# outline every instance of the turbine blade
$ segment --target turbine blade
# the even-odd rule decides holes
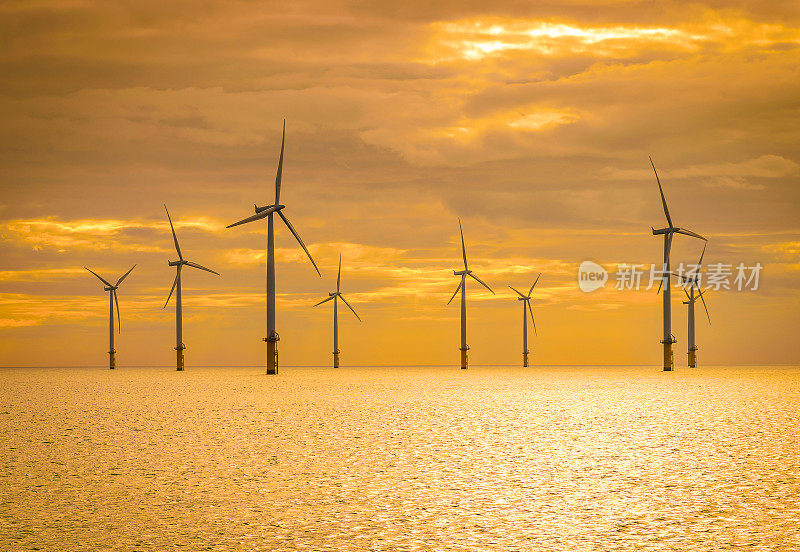
[[[330,296],[326,299],[325,299],[314,305],[312,306],[314,307],[318,306],[327,302],[333,299],[336,296]]]
[[[116,284],[116,286],[119,286],[122,282],[131,272],[134,269],[136,265],[135,263],[132,268],[121,277],[119,279]]]
[[[119,309],[118,298],[116,290],[112,290],[114,301],[116,305],[117,316],[118,318],[118,333],[121,333],[121,324],[120,313]]]
[[[663,282],[663,276],[660,280],[659,278],[659,285],[657,291],[657,295],[660,294],[661,288],[662,290]]]
[[[345,304],[353,313],[360,322],[362,322],[362,321],[358,315],[352,307],[342,295],[340,294],[339,296],[343,301]]]
[[[282,139],[281,148],[277,172],[276,178],[275,191],[275,205],[279,204],[281,186],[282,174],[282,169],[284,153],[285,135],[285,118],[283,124]]]
[[[674,232],[681,234],[693,237],[707,241],[707,238],[704,237],[698,234],[688,230],[681,228],[678,229]]]
[[[219,276],[220,274],[215,271],[203,266],[193,262],[186,262],[186,265],[189,266],[209,272],[215,274]]]
[[[464,284],[464,279],[462,278],[461,282],[460,282],[455,291],[453,295],[447,303],[447,305],[449,305],[458,293]]]
[[[337,289],[336,287],[337,294],[340,290],[341,272],[341,264],[342,258],[341,253],[340,251],[339,262],[338,272],[337,279]]]
[[[292,233],[302,248],[305,252],[320,277],[322,276],[316,264],[310,254],[304,243],[292,225],[282,211],[278,211],[279,215]]]
[[[485,283],[472,273],[471,272],[467,274],[474,279],[489,290],[491,292],[494,294],[495,292]]]
[[[535,335],[539,335],[537,333],[535,321],[533,314],[532,309],[530,302],[530,300],[526,300],[525,302],[527,305],[531,318]]]
[[[659,189],[663,207],[670,229],[673,225],[668,209],[667,204],[659,178],[655,167],[651,157],[649,157],[652,166],[656,177]]]
[[[110,287],[114,287],[113,285],[108,282],[96,273],[90,269],[84,266],[85,269],[90,272],[103,282],[105,284]]]
[[[711,324],[710,317],[710,315],[702,292],[699,287],[700,286],[696,286],[706,313],[709,324]]]
[[[178,270],[177,272],[176,270],[176,276],[174,280],[173,285],[166,301],[163,308],[167,308],[166,307],[175,289],[178,282],[179,274]]]
[[[229,228],[254,221],[264,218],[276,210],[276,206],[272,206],[256,214],[226,226],[226,228]]]
[[[164,203],[165,210],[167,214],[169,221],[172,233],[174,239],[174,243],[180,260],[183,260],[182,254],[180,249],[174,227],[166,205]]]
[[[524,295],[519,291],[512,287],[513,286],[508,285],[508,287],[517,293],[520,297],[525,298],[527,297]]]
[[[462,250],[464,266],[465,270],[468,270],[467,263],[467,258],[466,254],[464,238],[463,234],[463,230],[461,225],[460,218],[458,220],[459,224],[460,234],[461,236]]]
[[[541,273],[538,274],[537,278],[529,290],[528,295],[529,296],[530,296],[535,286],[538,282],[541,275]]]
[[[704,242],[704,246],[698,263],[698,272],[702,264],[707,245],[707,240],[705,244]]]
[[[691,302],[691,298],[687,291],[685,286],[681,288],[684,292],[688,300],[689,299]]]

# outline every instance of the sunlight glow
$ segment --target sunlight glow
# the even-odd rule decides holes
[[[626,57],[647,49],[655,48],[693,52],[707,45],[714,45],[729,50],[748,46],[769,47],[776,44],[800,43],[800,31],[778,25],[756,24],[746,20],[713,20],[688,28],[658,26],[652,27],[616,25],[612,26],[581,26],[574,23],[552,22],[536,20],[499,20],[493,19],[434,23],[434,52],[428,62],[436,62],[457,60],[476,61],[508,54],[531,53],[549,57],[588,54],[597,57]]]
[[[507,51],[533,51],[543,55],[573,54],[591,50],[593,54],[607,54],[615,50],[631,49],[635,44],[660,43],[684,49],[693,49],[697,41],[705,40],[705,36],[678,29],[662,27],[582,27],[573,24],[515,20],[501,23],[489,23],[481,21],[455,22],[438,24],[438,30],[442,36],[441,44],[451,51],[451,56],[471,60],[478,60]]]

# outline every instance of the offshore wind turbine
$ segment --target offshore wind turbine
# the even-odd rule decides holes
[[[699,283],[700,276],[699,271],[702,264],[706,246],[704,245],[697,267],[697,272],[690,276],[681,275],[680,277],[684,282],[689,284],[689,292],[684,285],[683,289],[688,299],[682,303],[687,305],[688,313],[688,329],[687,333],[688,349],[688,366],[692,368],[696,367],[697,363],[697,358],[696,354],[697,348],[695,338],[695,302],[699,298],[703,304],[709,323],[711,323],[708,309],[703,296],[703,292],[700,288]],[[695,289],[697,293],[695,296]]]
[[[340,252],[339,261],[339,265],[337,279],[336,291],[329,293],[329,297],[312,306],[316,307],[329,301],[333,300],[333,342],[334,346],[333,357],[333,368],[339,368],[339,356],[340,352],[338,346],[338,307],[337,302],[340,298],[344,303],[353,313],[360,322],[362,321],[350,304],[345,299],[340,290],[341,278],[341,254]]]
[[[175,304],[176,324],[176,345],[175,349],[177,352],[177,371],[184,371],[184,356],[183,351],[186,348],[182,340],[182,308],[181,271],[183,266],[189,266],[218,275],[220,274],[215,271],[193,262],[185,260],[182,255],[172,221],[165,204],[165,210],[167,214],[171,229],[177,254],[179,258],[177,261],[169,261],[168,264],[176,268],[176,276],[167,299],[163,308],[165,309],[174,291],[176,298]]]
[[[528,357],[529,353],[527,340],[528,336],[527,323],[527,317],[529,312],[533,327],[535,335],[536,333],[536,329],[535,322],[531,306],[531,294],[541,275],[540,273],[526,295],[509,285],[508,287],[518,294],[519,296],[516,300],[522,301],[523,311],[523,367],[528,367]]]
[[[448,302],[447,305],[451,303],[460,290],[461,292],[461,344],[460,348],[461,354],[461,369],[467,369],[468,365],[467,352],[470,348],[467,346],[466,331],[466,303],[465,290],[466,278],[468,275],[494,294],[495,292],[485,283],[476,276],[468,267],[466,251],[461,223],[459,217],[459,227],[461,238],[462,250],[464,266],[464,270],[460,271],[454,271],[454,275],[461,276],[461,280],[453,295]]]
[[[652,228],[653,235],[664,235],[664,248],[662,272],[662,278],[659,289],[663,288],[663,336],[661,342],[663,346],[663,371],[672,371],[674,363],[672,347],[676,340],[671,331],[671,321],[670,252],[674,234],[681,234],[707,241],[705,237],[684,228],[676,227],[671,218],[657,172],[651,157],[650,159],[658,185],[662,203],[668,226],[661,229]]]
[[[278,165],[275,186],[275,200],[273,204],[260,207],[254,204],[255,214],[249,217],[227,226],[228,228],[266,218],[268,222],[267,231],[267,242],[266,261],[267,281],[266,285],[267,299],[267,337],[263,338],[267,345],[267,375],[278,374],[278,356],[277,343],[280,338],[275,326],[275,275],[274,242],[274,224],[273,215],[277,213],[303,249],[321,278],[320,272],[304,243],[284,213],[285,205],[280,204],[280,197],[285,138],[285,121],[284,119],[280,155]]]
[[[117,292],[119,286],[135,267],[135,265],[119,278],[116,284],[112,284],[87,267],[83,267],[93,274],[105,285],[104,290],[109,292],[109,369],[115,369],[116,365],[114,341],[114,307],[116,303],[118,327],[118,332],[121,332],[121,323],[120,319]]]

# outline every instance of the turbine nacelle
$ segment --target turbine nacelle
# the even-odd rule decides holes
[[[465,275],[469,275],[473,272],[472,271],[467,269],[467,270],[458,271],[454,271],[454,275],[461,276]]]
[[[118,289],[118,286],[115,286],[111,287],[104,287],[104,291],[114,291]]]
[[[696,238],[707,241],[707,238],[687,229],[679,227],[669,227],[660,229],[656,229],[651,227],[653,235],[661,235],[680,234]]]
[[[254,210],[257,215],[265,211],[270,210],[273,212],[279,211],[285,208],[285,205],[279,204],[268,205],[260,207],[254,204]]]

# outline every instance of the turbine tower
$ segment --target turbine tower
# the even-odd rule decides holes
[[[362,321],[350,304],[345,299],[340,290],[341,276],[341,254],[340,252],[339,261],[339,265],[337,279],[336,291],[329,294],[328,298],[321,301],[313,306],[315,307],[327,302],[333,300],[333,343],[334,347],[333,356],[333,367],[338,369],[339,365],[338,330],[338,307],[337,302],[340,298],[344,303],[353,313],[360,322]]]
[[[527,317],[529,312],[533,326],[534,332],[536,335],[536,329],[535,322],[531,306],[531,294],[541,275],[540,273],[526,295],[509,285],[508,287],[519,295],[517,299],[518,301],[522,301],[523,309],[523,367],[528,367],[528,357],[529,353],[527,341],[528,336],[527,323]]]
[[[688,299],[682,303],[687,305],[688,313],[688,329],[687,333],[688,349],[688,366],[693,369],[697,364],[697,359],[696,354],[697,348],[695,340],[695,302],[699,298],[703,305],[710,325],[711,324],[710,317],[699,283],[700,276],[699,272],[703,259],[706,247],[704,246],[697,267],[697,272],[691,276],[680,275],[680,277],[684,282],[689,284],[689,291],[687,292],[686,287],[682,288]],[[697,293],[695,296],[695,289]]]
[[[119,286],[137,265],[133,265],[133,267],[118,279],[118,281],[113,285],[90,269],[83,267],[94,275],[105,285],[104,290],[109,292],[109,369],[115,369],[116,365],[114,341],[114,306],[116,306],[118,325],[118,332],[121,332],[121,323],[120,319],[117,292]]]
[[[662,272],[662,278],[659,289],[663,288],[663,337],[661,341],[663,345],[663,371],[672,371],[674,363],[672,346],[676,341],[671,331],[671,323],[670,252],[674,234],[681,234],[707,241],[705,237],[686,229],[674,226],[667,205],[661,184],[655,167],[651,157],[650,159],[659,188],[663,209],[669,226],[661,229],[652,228],[653,235],[664,235],[664,248]]]
[[[487,289],[494,294],[494,291],[474,274],[468,267],[463,231],[459,217],[459,227],[461,238],[464,270],[460,271],[454,271],[454,275],[460,276],[461,280],[453,295],[448,302],[447,305],[451,303],[460,290],[461,292],[461,369],[467,369],[468,365],[467,354],[468,349],[466,335],[466,304],[465,289],[466,277],[470,276]]]
[[[174,291],[176,298],[175,304],[176,322],[176,345],[175,349],[177,352],[177,371],[184,371],[184,356],[183,352],[186,347],[183,343],[182,338],[182,314],[181,271],[183,266],[188,266],[215,274],[219,276],[219,273],[193,262],[185,260],[182,255],[172,221],[165,204],[165,210],[167,214],[179,260],[175,261],[169,261],[168,264],[176,268],[176,276],[167,299],[163,308],[165,309]]]
[[[304,243],[284,213],[285,205],[280,204],[280,195],[285,137],[285,119],[283,125],[282,140],[275,185],[275,204],[259,207],[254,203],[255,214],[226,227],[229,228],[264,218],[268,218],[267,235],[266,267],[267,275],[266,290],[267,294],[267,336],[263,339],[267,344],[267,375],[278,374],[278,356],[277,343],[280,339],[275,327],[275,275],[274,242],[274,224],[273,215],[277,213],[303,249],[317,272],[321,276],[320,272]]]

